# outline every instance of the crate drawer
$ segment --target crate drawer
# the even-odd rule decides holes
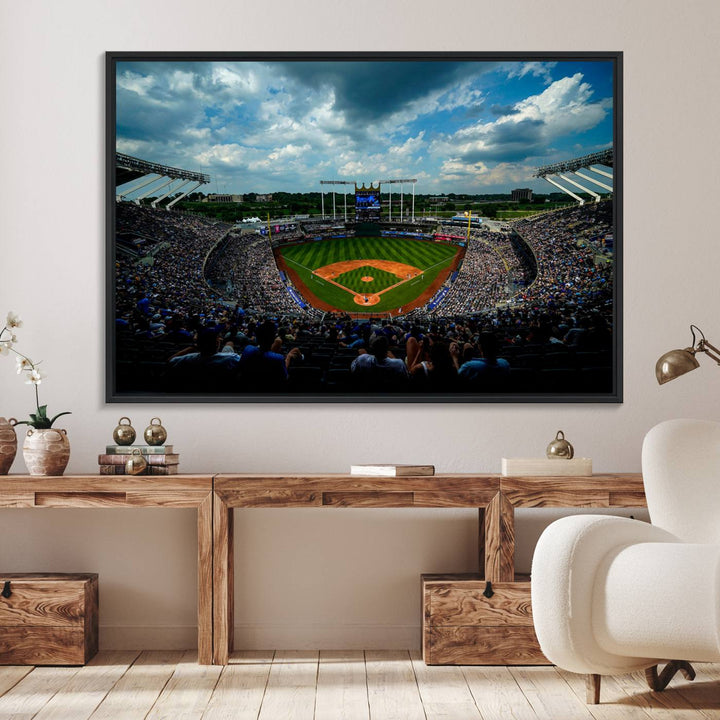
[[[84,664],[98,651],[98,574],[12,574],[0,575],[0,664],[28,664],[39,665],[62,664]]]
[[[505,665],[549,664],[540,649],[533,627],[529,576],[516,576],[515,582],[492,583],[490,587],[479,575],[464,574],[422,575],[423,609],[423,658],[427,664]]]

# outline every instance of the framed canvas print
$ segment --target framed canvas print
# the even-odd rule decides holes
[[[622,284],[622,53],[110,53],[107,61],[107,401],[254,401],[622,402]]]

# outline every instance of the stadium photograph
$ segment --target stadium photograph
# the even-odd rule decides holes
[[[108,401],[388,401],[621,402],[621,54],[305,54],[107,53],[108,240],[107,395]]]

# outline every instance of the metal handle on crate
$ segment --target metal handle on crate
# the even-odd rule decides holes
[[[5,581],[2,592],[1,591],[0,595],[5,598],[9,598],[12,594],[11,589],[11,584],[9,580]]]

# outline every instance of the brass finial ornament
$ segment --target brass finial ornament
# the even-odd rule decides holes
[[[131,420],[127,417],[121,417],[118,422],[118,424],[113,432],[113,438],[118,445],[132,445],[136,437],[136,432],[131,424]]]
[[[546,456],[551,459],[572,459],[574,455],[574,449],[571,443],[565,439],[564,432],[560,429],[556,435],[555,439],[547,446],[546,452]]]
[[[702,331],[696,325],[690,325],[692,336],[692,345],[684,349],[676,349],[665,353],[657,361],[655,371],[657,381],[661,385],[699,367],[699,363],[696,357],[697,352],[703,352],[720,365],[720,351],[707,341]],[[698,341],[696,331],[701,336]]]
[[[167,437],[167,433],[164,427],[162,426],[160,418],[155,417],[151,419],[150,425],[145,429],[144,434],[145,441],[149,445],[163,445]]]
[[[140,450],[135,448],[125,464],[125,470],[127,475],[138,475],[143,473],[147,467],[147,463]]]

